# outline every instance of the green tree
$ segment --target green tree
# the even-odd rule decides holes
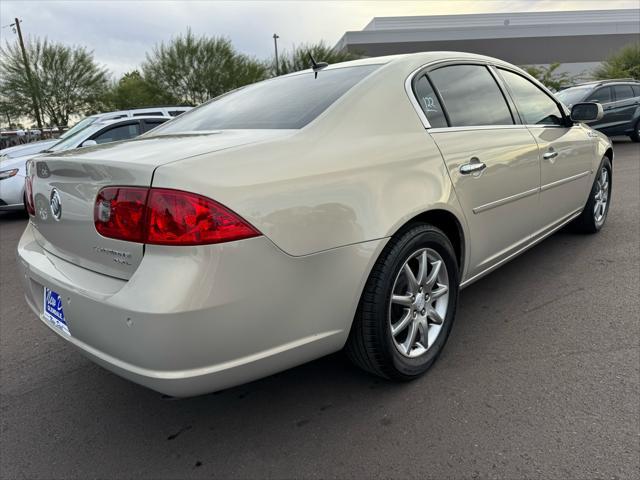
[[[170,43],[157,45],[147,57],[142,66],[144,79],[161,91],[186,104],[196,105],[231,90],[263,79],[268,76],[268,65],[238,52],[227,38],[196,36],[188,29],[186,34],[173,39]]]
[[[603,62],[601,66],[594,71],[594,78],[599,79],[624,78],[633,78],[640,81],[640,43],[632,44],[626,46]]]
[[[51,125],[66,126],[71,115],[83,112],[97,102],[104,92],[108,84],[107,72],[94,61],[93,54],[82,47],[70,46],[36,38],[25,45],[34,82],[35,91],[41,111]],[[27,78],[21,53],[17,42],[11,43],[7,42],[0,50],[0,85],[1,95],[0,102],[9,101],[19,113],[34,118],[32,99],[32,87]]]
[[[163,105],[172,105],[180,102],[178,100],[166,92],[159,89],[157,85],[149,82],[144,79],[138,70],[134,70],[124,74],[118,81],[113,84],[103,98],[103,110],[120,110]]]
[[[554,91],[558,91],[562,89],[580,82],[581,75],[571,75],[566,72],[559,73],[557,70],[561,65],[560,63],[553,63],[547,67],[541,66],[529,66],[523,67],[527,72],[538,80],[548,88]]]
[[[310,52],[317,62],[326,62],[330,64],[342,62],[362,58],[358,55],[347,51],[336,50],[328,46],[322,41],[315,44],[304,44],[293,48],[291,52],[284,51],[279,60],[278,74],[282,75],[285,74],[310,68],[311,64],[309,54]]]

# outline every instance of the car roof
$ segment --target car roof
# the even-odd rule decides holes
[[[122,115],[135,114],[136,112],[157,111],[161,110],[176,111],[188,111],[194,107],[188,106],[152,106],[150,107],[144,107],[140,108],[123,110],[104,112],[94,114],[89,116],[99,118],[104,116],[113,115]]]
[[[428,52],[422,52],[374,57],[370,57],[332,64],[322,70],[328,70],[356,66],[387,64],[393,62],[419,63],[424,64],[441,61],[452,60],[468,60],[483,61],[491,63],[504,64],[509,63],[497,58],[465,52],[453,51],[430,51]],[[299,71],[288,75],[294,75],[303,72],[312,72],[312,69]],[[322,61],[322,58],[317,58],[318,63]]]
[[[169,120],[176,117],[174,117],[163,115],[140,115],[133,117],[124,117],[115,119],[111,119],[99,120],[93,123],[93,126],[107,126],[119,123],[133,122],[139,120],[153,120],[162,119]]]
[[[618,85],[623,84],[640,85],[640,81],[631,78],[627,79],[615,79],[597,80],[586,82],[581,83],[568,88],[585,87],[592,87],[594,88],[605,85]]]

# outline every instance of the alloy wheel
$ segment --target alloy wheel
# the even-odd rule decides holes
[[[606,167],[601,167],[599,175],[596,181],[595,204],[594,202],[593,213],[596,225],[601,226],[604,222],[607,211],[607,206],[609,199],[609,173]]]
[[[442,258],[434,249],[425,248],[415,252],[404,262],[397,275],[392,289],[388,315],[389,326],[393,342],[397,350],[404,356],[414,358],[424,354],[434,343],[440,334],[447,313],[449,292],[449,277],[445,263]]]

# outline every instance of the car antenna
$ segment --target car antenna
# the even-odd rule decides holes
[[[318,74],[318,73],[321,69],[326,68],[329,64],[326,62],[316,62],[311,52],[309,50],[308,55],[312,63],[312,70],[314,71],[315,77],[316,79]]]

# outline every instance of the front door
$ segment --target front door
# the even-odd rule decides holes
[[[503,79],[517,107],[520,117],[534,137],[538,145],[541,164],[540,171],[540,198],[538,210],[538,218],[539,230],[535,233],[542,233],[547,229],[563,221],[569,216],[584,207],[591,182],[591,161],[593,157],[595,145],[593,139],[588,136],[588,129],[578,125],[574,126],[565,118],[556,100],[519,73],[500,68],[498,72]]]

